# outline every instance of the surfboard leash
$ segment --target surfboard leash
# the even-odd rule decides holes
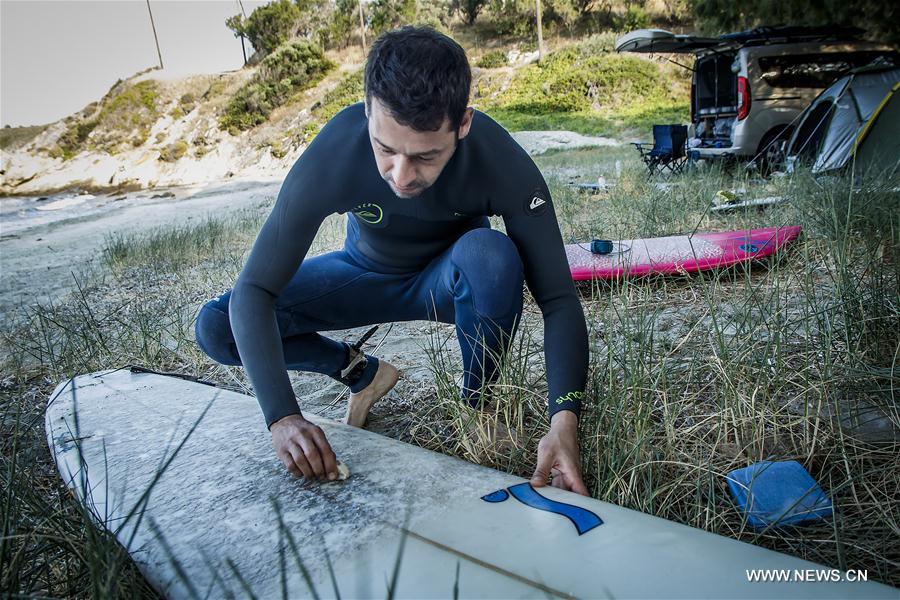
[[[369,329],[356,343],[349,345],[350,351],[350,359],[348,365],[341,372],[341,377],[346,379],[357,370],[360,372],[365,368],[367,361],[365,355],[361,350],[362,345],[372,336],[379,327],[377,323]]]
[[[159,371],[139,365],[133,364],[128,364],[111,372],[127,369],[132,373],[153,374],[176,378],[221,389],[233,389],[202,378],[184,373]]]

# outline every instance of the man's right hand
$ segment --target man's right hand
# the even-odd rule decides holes
[[[337,459],[320,427],[295,414],[284,417],[270,425],[273,446],[277,455],[290,473],[296,476],[302,476],[309,480],[324,478],[334,481],[338,477]]]

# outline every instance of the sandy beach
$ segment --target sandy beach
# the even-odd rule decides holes
[[[0,198],[0,320],[5,322],[14,315],[21,306],[54,301],[75,287],[73,276],[98,265],[107,235],[134,233],[169,225],[182,224],[209,216],[220,217],[249,207],[272,204],[282,184],[279,180],[259,181],[243,180],[217,185],[175,187],[112,195],[62,194],[56,196]]]

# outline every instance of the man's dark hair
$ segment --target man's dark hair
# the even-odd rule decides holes
[[[368,107],[373,97],[383,104],[397,122],[419,131],[438,131],[447,117],[453,130],[458,129],[467,108],[471,81],[471,71],[464,50],[457,42],[431,28],[407,26],[381,34],[370,49],[365,69],[365,99]]]

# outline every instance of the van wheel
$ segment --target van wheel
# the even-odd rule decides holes
[[[787,126],[770,130],[763,138],[758,147],[755,160],[758,166],[759,171],[763,176],[767,176],[774,171],[783,168],[785,160],[783,145],[789,138],[792,132],[792,128]]]

